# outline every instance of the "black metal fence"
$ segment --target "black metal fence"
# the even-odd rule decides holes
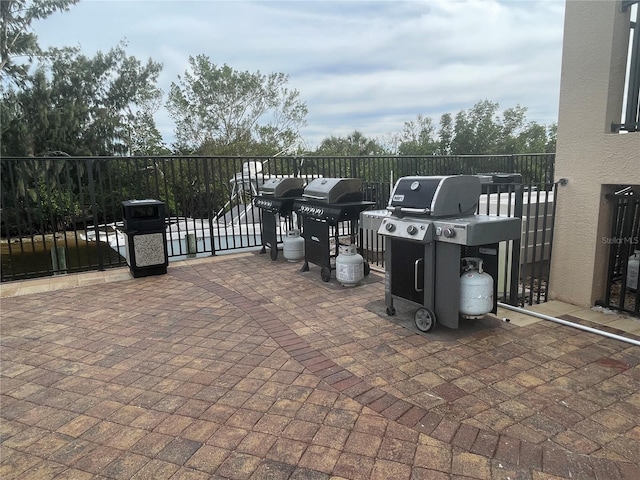
[[[607,197],[611,201],[612,211],[612,217],[611,236],[604,239],[609,246],[609,253],[607,279],[607,287],[604,301],[599,303],[603,306],[631,313],[636,315],[640,314],[640,288],[638,270],[638,264],[640,260],[640,193],[629,186]]]
[[[380,157],[172,157],[0,158],[2,190],[1,201],[1,239],[2,281],[18,280],[61,273],[103,269],[126,265],[123,232],[118,228],[122,222],[121,202],[125,200],[151,198],[163,201],[166,205],[170,258],[208,255],[261,246],[260,228],[255,228],[257,212],[249,206],[263,179],[272,176],[300,176],[308,181],[319,176],[363,178],[366,199],[376,202],[376,208],[385,208],[394,180],[409,175],[475,174],[485,172],[520,173],[527,188],[525,192],[546,191],[553,185],[554,154],[532,155],[413,157],[384,156]],[[531,299],[545,298],[534,287],[540,272],[534,272],[527,291]]]

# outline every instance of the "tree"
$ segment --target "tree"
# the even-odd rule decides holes
[[[387,154],[385,149],[376,139],[372,139],[365,136],[358,130],[353,130],[355,131],[346,137],[341,137],[331,136],[324,139],[313,155],[332,156],[360,156],[383,155]]]
[[[0,71],[9,81],[21,86],[26,79],[29,66],[34,57],[40,56],[42,52],[37,42],[37,36],[31,30],[31,25],[34,20],[46,18],[57,11],[67,11],[71,5],[75,4],[80,0],[0,0]],[[16,63],[15,58],[28,57],[29,63]]]
[[[442,117],[440,135],[441,143],[440,154],[449,153],[459,155],[487,155],[533,153],[547,153],[555,151],[555,139],[554,126],[546,127],[535,122],[528,122],[526,118],[527,108],[519,105],[505,109],[500,115],[499,110],[499,104],[485,100],[477,103],[470,109],[466,111],[462,110],[456,114],[453,128],[451,131],[451,117]],[[447,141],[450,148],[446,150]]]
[[[154,85],[162,66],[150,60],[143,64],[135,58],[126,55],[123,44],[106,53],[98,52],[93,59],[81,54],[77,48],[50,51],[50,64],[41,64],[30,78],[29,85],[19,89],[8,89],[2,96],[2,155],[39,156],[61,151],[69,155],[114,155],[130,153],[132,149],[131,131],[143,124],[149,131],[148,139],[157,139],[155,127],[148,107],[161,93]]]
[[[558,124],[554,122],[549,126],[547,126],[547,142],[545,146],[545,153],[555,153],[556,149],[556,142]]]
[[[501,127],[495,119],[499,104],[485,100],[475,104],[469,111],[459,111],[455,118],[454,135],[451,144],[451,149],[453,154],[470,154],[475,155],[496,153],[496,147],[500,142]]]
[[[401,133],[398,151],[399,155],[432,155],[438,152],[438,144],[435,138],[435,129],[431,118],[419,114],[415,121],[405,122],[403,132]]]
[[[275,154],[296,144],[299,138],[299,128],[306,124],[307,107],[299,98],[299,91],[287,88],[288,76],[281,73],[262,74],[258,71],[254,73],[237,71],[227,65],[217,66],[205,54],[189,58],[190,68],[171,85],[166,108],[176,123],[177,148],[182,152],[223,153],[239,155],[253,153],[257,150],[267,150],[269,154]]]
[[[438,150],[438,154],[443,155],[449,155],[451,152],[451,145],[454,134],[453,121],[451,114],[446,113],[441,116],[440,123],[440,127],[438,136],[439,142]]]

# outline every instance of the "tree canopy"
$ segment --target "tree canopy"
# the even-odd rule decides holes
[[[299,128],[306,124],[307,107],[299,98],[299,91],[287,88],[288,76],[282,73],[239,72],[227,65],[217,66],[204,54],[189,58],[190,68],[171,85],[166,108],[176,123],[177,147],[182,151],[205,153],[233,153],[237,155],[255,153],[257,144],[266,147],[273,154],[290,148],[299,138]],[[231,146],[233,152],[228,151]]]
[[[1,115],[2,123],[2,155],[39,156],[59,152],[69,155],[111,155],[137,153],[157,147],[160,138],[150,113],[162,92],[154,86],[162,65],[150,60],[145,64],[125,53],[124,46],[120,45],[106,53],[98,52],[92,59],[80,53],[78,49],[64,49],[50,52],[50,63],[47,69],[42,63],[31,76],[29,84],[20,89],[8,88],[2,95]]]
[[[41,55],[42,51],[38,44],[36,35],[31,29],[31,25],[34,20],[46,18],[57,11],[66,11],[80,0],[1,0],[0,5],[0,71],[7,80],[16,84],[23,84],[26,79],[30,63],[34,57]],[[23,62],[26,56],[27,62]]]
[[[409,156],[436,155],[487,155],[533,153],[550,153],[555,151],[556,123],[548,127],[526,119],[526,108],[519,105],[506,109],[499,115],[499,103],[484,100],[476,103],[470,110],[462,110],[454,115],[450,113],[442,114],[438,128],[432,119],[419,113],[414,120],[406,121],[401,132],[392,134],[390,141],[367,137],[357,130],[345,137],[332,136],[325,138],[313,153],[317,155],[338,155],[342,156],[395,154]]]
[[[384,146],[377,140],[369,138],[365,136],[358,130],[354,130],[351,134],[346,137],[340,137],[332,136],[325,138],[315,152],[316,155],[333,156],[353,156],[380,155],[388,153]]]

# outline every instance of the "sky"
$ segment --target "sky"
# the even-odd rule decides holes
[[[311,150],[328,136],[346,136],[356,130],[368,137],[382,139],[402,130],[404,123],[415,119],[418,114],[429,117],[437,124],[443,113],[455,114],[484,99],[499,103],[501,110],[519,105],[527,108],[527,120],[547,125],[557,121],[565,0],[426,0],[392,1],[292,0],[288,1],[148,0],[82,0],[67,12],[57,13],[32,25],[42,47],[78,46],[88,55],[107,51],[126,39],[126,52],[144,62],[149,58],[164,65],[157,84],[167,96],[171,84],[187,70],[189,57],[204,54],[216,65],[226,64],[238,71],[269,73],[280,72],[289,76],[288,88],[298,90],[308,109],[307,124],[300,132]],[[156,125],[169,145],[174,141],[174,122],[163,108],[155,114]]]

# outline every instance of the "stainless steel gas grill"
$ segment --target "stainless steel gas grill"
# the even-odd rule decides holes
[[[309,262],[321,266],[321,279],[327,283],[331,278],[332,264],[331,259],[338,254],[332,252],[331,239],[334,239],[334,252],[338,252],[339,244],[339,223],[344,222],[350,222],[348,231],[352,245],[356,242],[357,223],[361,212],[373,206],[375,202],[363,201],[362,180],[355,178],[316,178],[305,187],[302,198],[294,200],[293,209],[302,219],[302,235],[305,241],[305,260],[301,271],[309,271]],[[365,275],[369,273],[368,263],[364,265]]]
[[[399,299],[418,306],[413,319],[421,331],[430,331],[437,321],[450,328],[458,328],[459,317],[478,318],[497,310],[498,243],[519,238],[521,231],[521,218],[476,214],[481,188],[481,177],[460,175],[461,176],[404,177],[397,180],[386,210],[378,213],[378,233],[386,237],[385,260],[385,302],[387,315],[395,315],[394,300]],[[375,220],[375,212],[366,212],[371,218]]]
[[[304,179],[296,177],[289,177],[277,178],[273,177],[266,180],[259,189],[259,193],[253,200],[254,205],[262,210],[261,230],[262,246],[261,253],[266,253],[266,247],[270,247],[270,256],[273,261],[277,260],[278,254],[278,226],[280,218],[285,218],[291,228],[293,226],[291,217],[294,200],[302,195],[304,188]]]

